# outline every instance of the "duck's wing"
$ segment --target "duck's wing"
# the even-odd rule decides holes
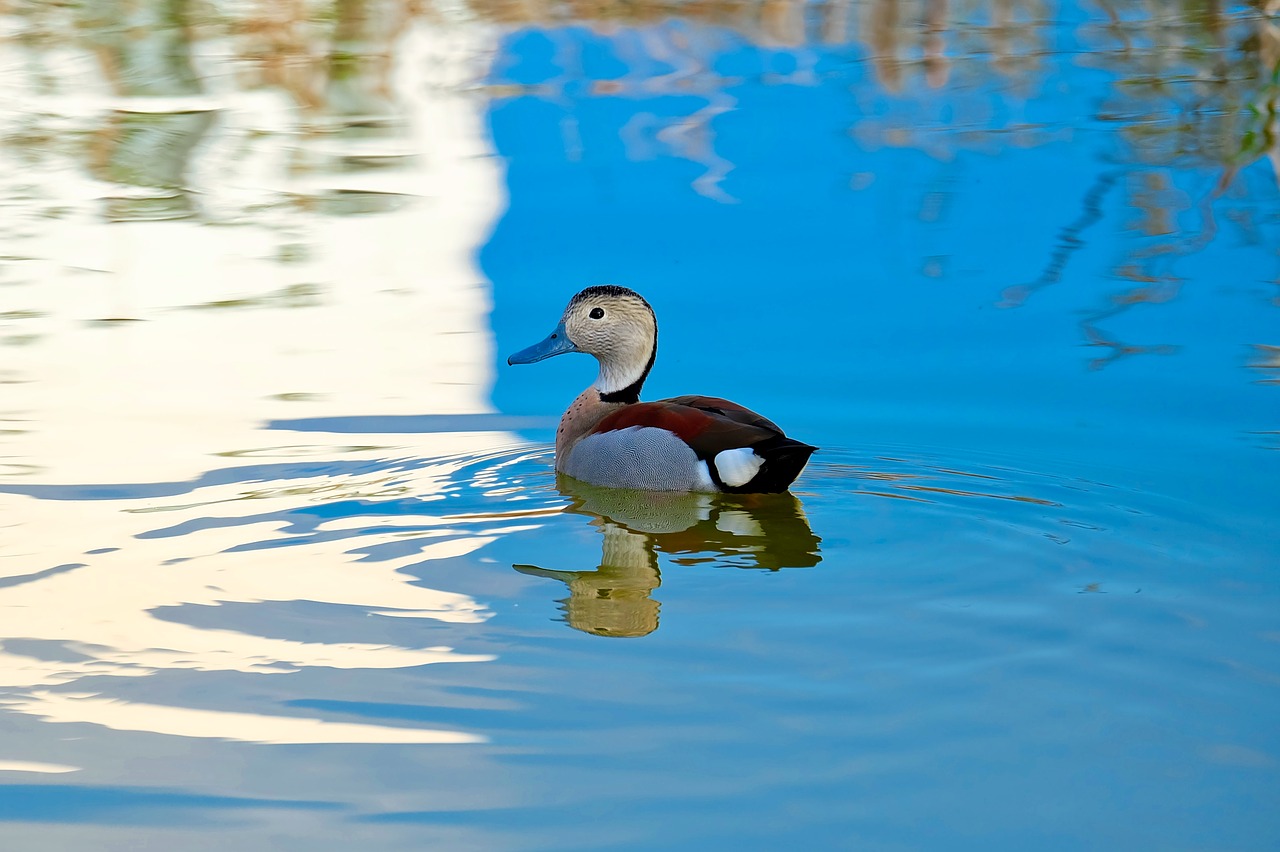
[[[722,416],[740,423],[760,427],[779,435],[783,434],[782,429],[768,419],[745,407],[726,399],[716,397],[697,395],[686,395],[658,401],[656,404],[664,403],[691,407],[708,413]]]
[[[673,433],[692,449],[701,460],[711,459],[725,449],[750,447],[776,437],[782,434],[774,424],[740,406],[725,410],[716,405],[707,406],[691,405],[684,400],[703,400],[724,405],[727,401],[709,397],[680,397],[672,399],[630,404],[606,416],[591,432],[598,434],[636,427],[654,427]]]
[[[720,398],[699,396],[686,396],[658,401],[628,405],[608,415],[592,431],[594,435],[637,427],[653,427],[672,433],[691,449],[699,460],[705,462],[709,473],[718,487],[725,491],[768,492],[785,490],[798,475],[815,448],[786,437],[774,423],[742,406]]]

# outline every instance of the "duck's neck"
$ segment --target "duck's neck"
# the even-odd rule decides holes
[[[640,392],[656,358],[656,333],[653,339],[646,341],[644,345],[628,351],[614,352],[599,358],[599,373],[592,387],[599,395],[601,401],[607,403],[634,403],[639,401]]]

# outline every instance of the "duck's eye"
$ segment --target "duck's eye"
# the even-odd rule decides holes
[[[604,317],[604,310],[599,307],[595,307],[590,311],[589,315],[591,319],[600,319]]]

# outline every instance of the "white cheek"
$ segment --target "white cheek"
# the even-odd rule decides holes
[[[714,457],[714,464],[721,481],[732,487],[739,487],[746,484],[757,474],[764,462],[763,458],[759,456],[750,448],[739,448],[722,451]]]
[[[598,321],[594,321],[583,319],[568,327],[570,337],[579,349],[592,354],[598,354],[606,351],[611,348],[608,336]]]

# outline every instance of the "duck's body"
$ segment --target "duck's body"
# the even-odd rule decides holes
[[[556,470],[595,485],[646,490],[759,493],[786,491],[816,448],[789,438],[771,421],[735,403],[715,397],[684,396],[651,402],[639,402],[639,393],[656,357],[656,319],[648,303],[635,292],[619,286],[588,287],[571,300],[558,327],[546,340],[508,358],[510,364],[529,363],[566,352],[589,352],[601,362],[598,379],[572,403],[561,419],[556,440]]]

